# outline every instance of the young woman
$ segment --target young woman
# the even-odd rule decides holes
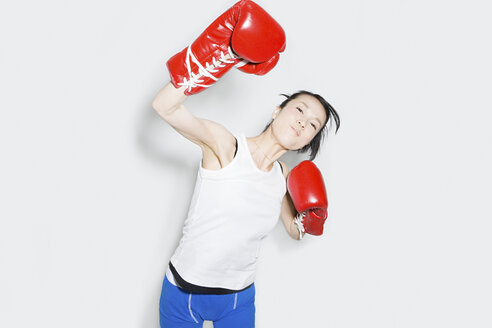
[[[288,182],[296,192],[292,199],[287,192],[286,179],[290,178],[288,166],[277,160],[288,151],[310,152],[310,160],[314,159],[319,149],[327,121],[334,120],[338,131],[339,117],[335,110],[319,95],[303,90],[287,97],[272,113],[272,120],[260,135],[252,137],[232,133],[219,123],[196,117],[182,105],[187,97],[204,90],[233,66],[242,63],[241,70],[247,73],[264,74],[273,68],[278,61],[279,52],[285,47],[285,36],[282,29],[261,7],[249,0],[242,0],[223,14],[190,46],[166,62],[172,79],[154,98],[153,106],[160,116],[178,132],[202,149],[202,157],[194,192],[180,242],[171,259],[163,283],[160,302],[160,327],[201,327],[204,320],[214,321],[214,328],[229,327],[254,327],[255,309],[255,269],[261,241],[275,226],[280,215],[287,232],[294,239],[303,238],[303,222],[295,208],[302,208],[303,217],[308,217],[311,209],[325,206],[318,188],[310,187],[322,185],[322,177],[308,172],[313,181],[305,181],[305,174]],[[260,50],[249,45],[263,42],[264,37],[268,40]]]

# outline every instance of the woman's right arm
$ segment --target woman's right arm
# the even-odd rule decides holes
[[[179,133],[189,140],[201,147],[203,154],[203,164],[213,168],[219,168],[228,162],[232,147],[235,147],[235,137],[223,126],[215,122],[194,116],[183,104],[187,97],[184,93],[185,87],[175,88],[172,83],[168,83],[157,95],[153,101],[152,105],[156,112]]]

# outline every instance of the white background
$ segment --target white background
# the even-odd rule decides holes
[[[492,327],[491,211],[491,97],[492,83],[491,6],[488,1],[389,0],[279,1],[258,1],[285,28],[288,46],[277,67],[265,77],[252,76],[233,70],[208,91],[189,98],[185,104],[197,116],[218,121],[235,133],[256,136],[269,121],[271,113],[283,99],[277,94],[306,89],[322,94],[339,112],[342,123],[338,135],[331,131],[316,162],[324,174],[330,205],[323,237],[307,236],[301,243],[289,238],[280,222],[263,244],[256,283],[256,327],[329,327],[333,328],[388,327]],[[193,41],[212,20],[235,2],[231,1],[52,1],[3,1],[0,8],[0,327],[158,327],[158,304],[165,267],[178,242],[193,189],[200,156],[200,149],[176,133],[150,107],[155,94],[170,80],[164,61]],[[283,158],[291,167],[304,158],[294,154]]]

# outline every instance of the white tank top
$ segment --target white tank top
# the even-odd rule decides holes
[[[176,250],[171,258],[171,262],[181,277],[187,282],[199,286],[237,290],[243,289],[254,282],[257,262],[261,242],[275,226],[280,215],[281,203],[286,191],[286,184],[279,162],[275,162],[272,169],[268,172],[262,171],[257,167],[252,158],[244,135],[239,133],[236,137],[238,144],[236,156],[228,165],[218,170],[210,170],[199,167],[196,183],[188,214],[183,227],[183,235]]]

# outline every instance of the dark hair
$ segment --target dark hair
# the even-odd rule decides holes
[[[335,121],[336,127],[335,133],[337,132],[340,126],[340,119],[338,114],[335,110],[323,97],[318,94],[303,90],[301,90],[291,95],[283,94],[279,94],[287,98],[278,106],[282,109],[292,100],[296,98],[301,95],[309,95],[317,99],[322,105],[325,110],[327,119],[324,124],[309,144],[306,145],[302,148],[296,151],[299,153],[304,153],[310,150],[309,160],[313,160],[315,158],[319,150],[322,141],[326,132],[326,126],[329,119],[330,121],[330,128],[333,121]],[[273,121],[273,120],[264,128],[263,133],[269,128]]]

